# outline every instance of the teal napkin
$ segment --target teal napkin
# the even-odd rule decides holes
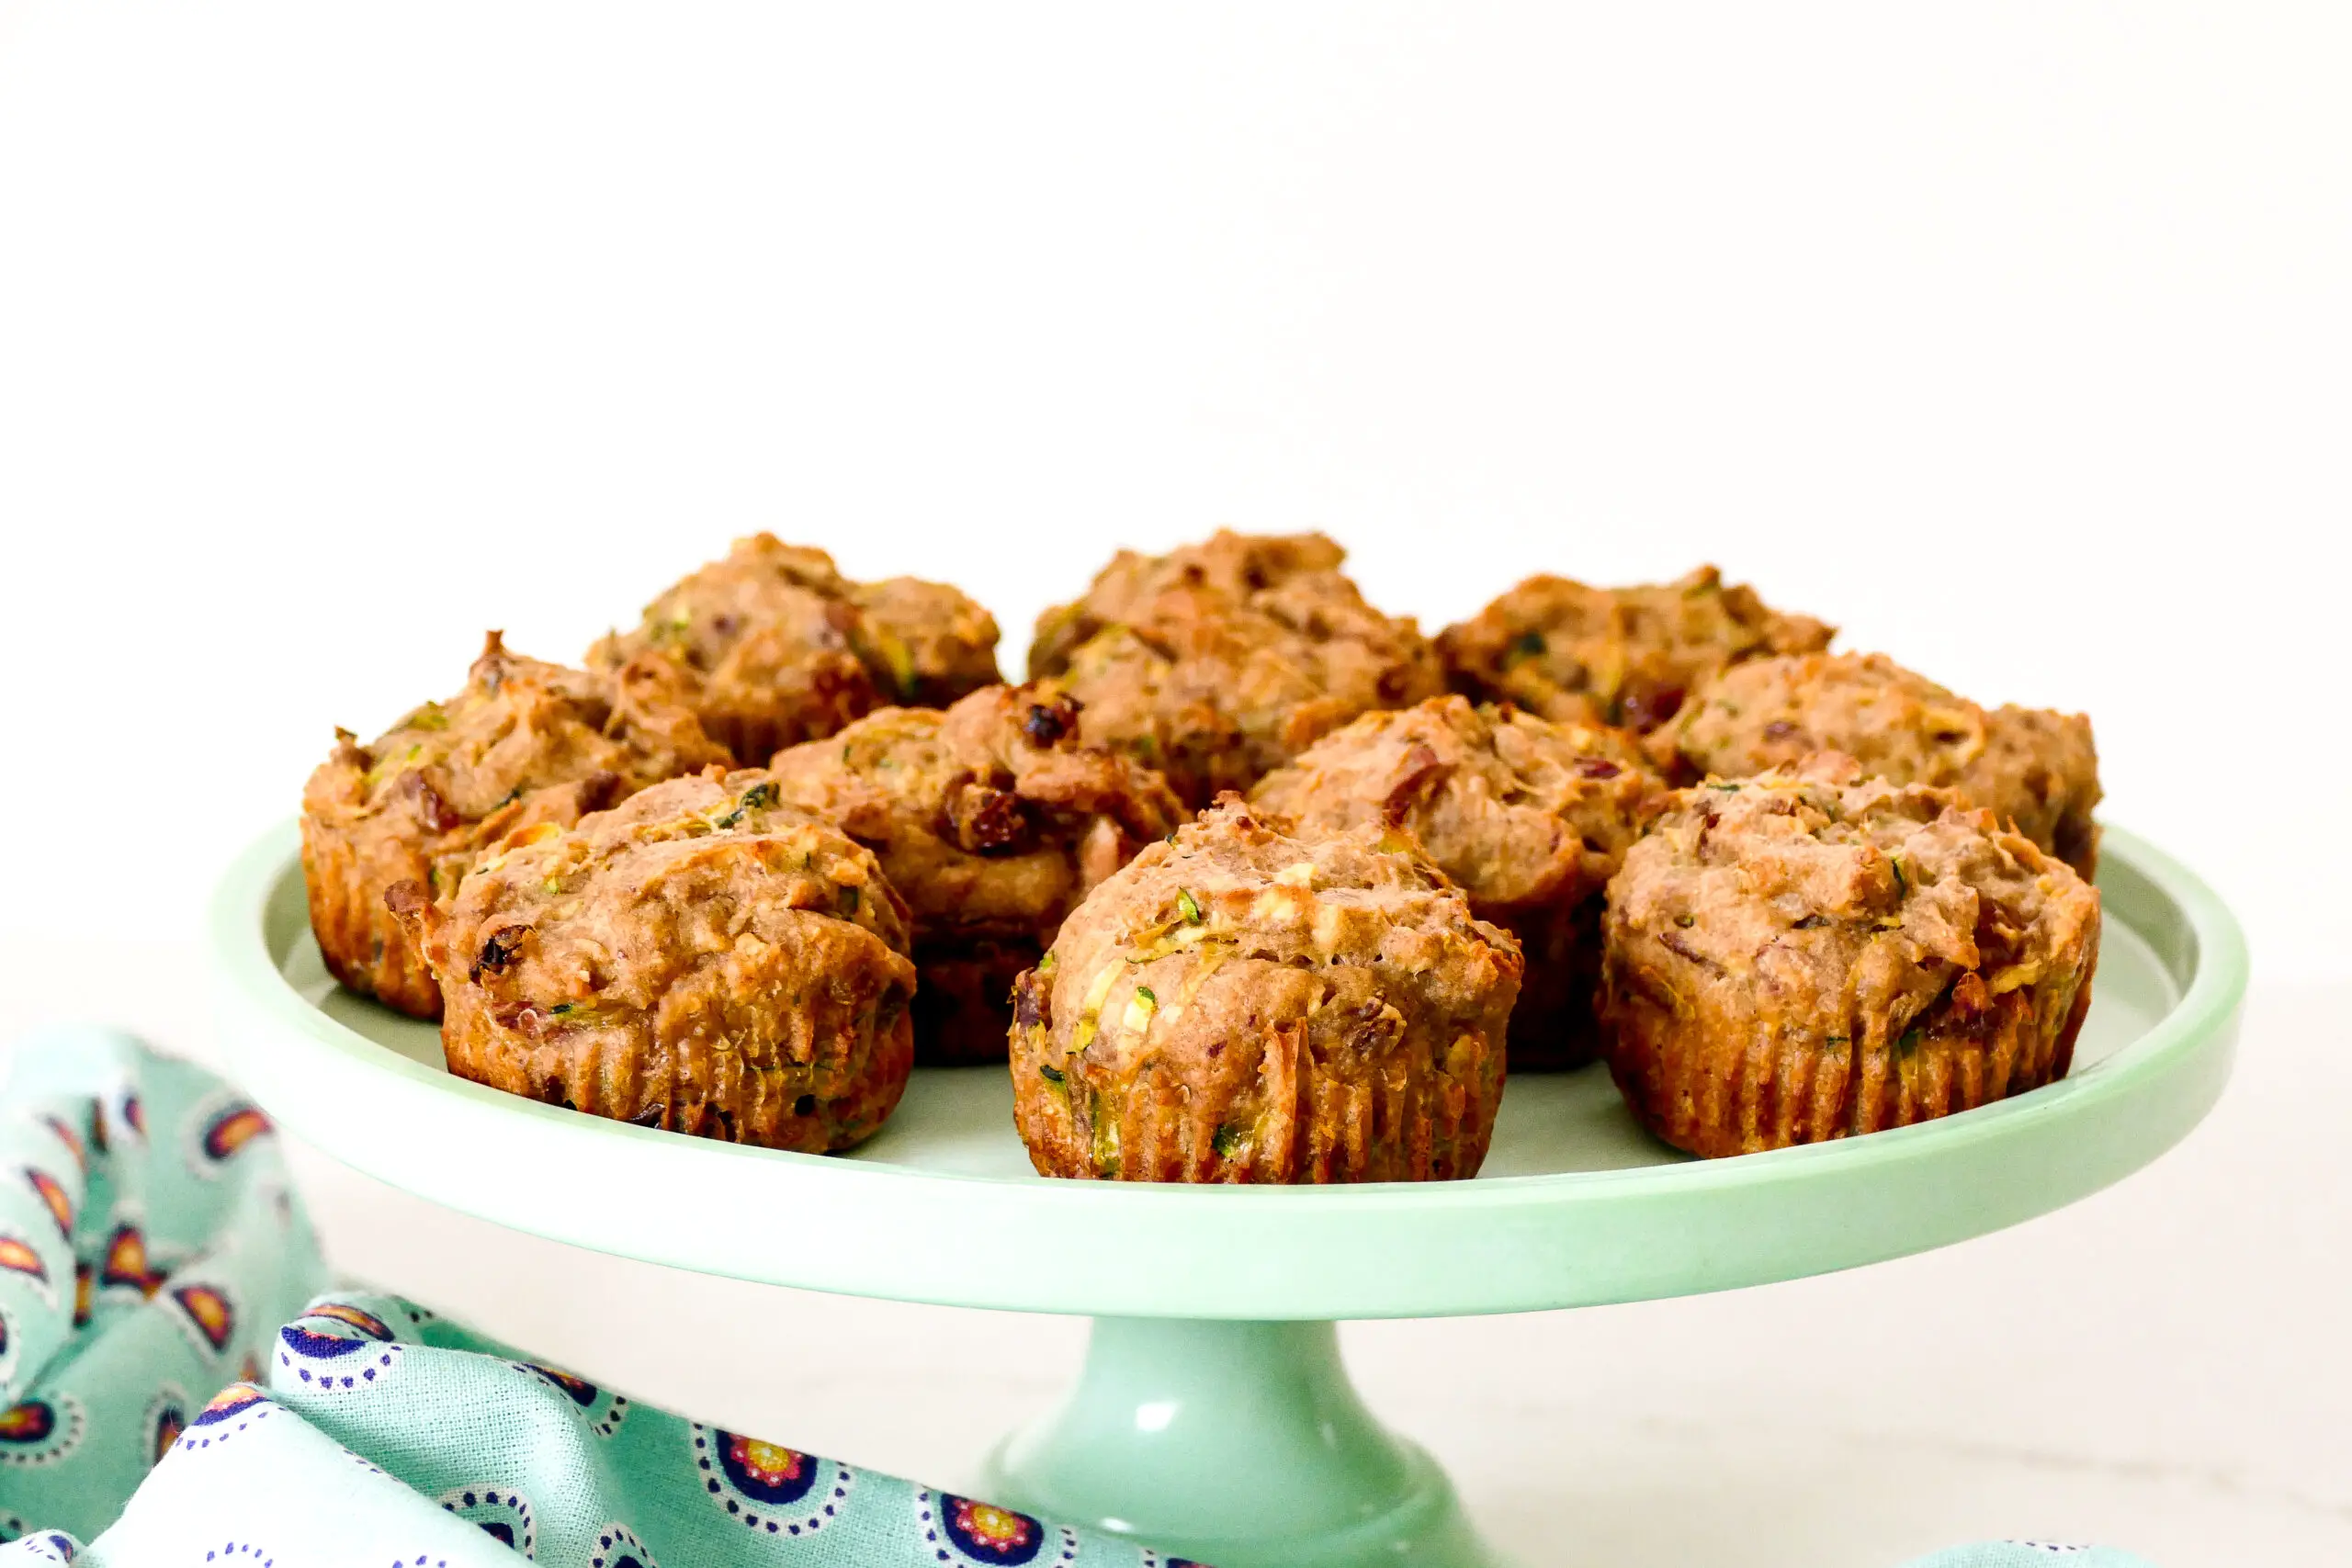
[[[219,1078],[188,1064],[154,1055],[127,1035],[89,1028],[41,1032],[20,1043],[0,1106],[0,1540],[40,1527],[94,1533],[112,1520],[155,1462],[223,1384],[261,1374],[281,1323],[324,1283],[320,1259],[266,1118]]]
[[[212,1562],[244,1568],[503,1568],[515,1558],[592,1568],[716,1568],[785,1563],[864,1568],[978,1568],[1032,1563],[1037,1568],[1182,1568],[1182,1559],[677,1416],[548,1367],[392,1296],[344,1292],[322,1298],[278,1333],[263,1382],[232,1384],[198,1414],[114,1526],[84,1549],[60,1535],[0,1549],[0,1564],[65,1561],[103,1568]]]

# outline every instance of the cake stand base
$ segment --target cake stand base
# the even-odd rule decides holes
[[[1096,1318],[1079,1385],[1055,1413],[1006,1440],[990,1459],[981,1495],[1023,1509],[1146,1541],[1164,1551],[1225,1568],[1502,1568],[1470,1529],[1444,1472],[1420,1450],[1386,1431],[1364,1406],[1345,1373],[1333,1323]]]

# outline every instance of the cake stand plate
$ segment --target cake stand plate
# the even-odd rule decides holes
[[[1012,1127],[1012,1085],[1001,1068],[919,1070],[884,1132],[850,1156],[815,1156],[753,1149],[605,1121],[499,1093],[446,1072],[435,1030],[338,990],[312,944],[292,825],[254,844],[222,880],[209,924],[223,1045],[249,1092],[288,1130],[357,1169],[460,1212],[592,1249],[723,1276],[854,1294],[966,1306],[1090,1314],[1097,1318],[1080,1384],[1057,1414],[999,1448],[989,1472],[998,1500],[1136,1538],[1220,1568],[1458,1568],[1488,1562],[1436,1465],[1371,1419],[1340,1367],[1334,1320],[1516,1312],[1693,1294],[1851,1268],[1957,1242],[2064,1206],[2137,1169],[2181,1138],[2214,1103],[2227,1077],[2248,963],[2236,922],[2193,874],[2141,840],[2109,829],[2098,874],[2108,919],[2093,1004],[2068,1079],[1989,1107],[1866,1137],[1707,1163],[1685,1159],[1641,1133],[1601,1071],[1518,1077],[1506,1088],[1490,1158],[1475,1181],[1315,1189],[1156,1186],[1037,1179]]]

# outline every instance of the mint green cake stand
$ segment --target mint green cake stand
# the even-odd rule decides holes
[[[2222,904],[2181,865],[2136,838],[2110,829],[2100,875],[2109,919],[2093,1008],[2067,1080],[1991,1107],[1865,1138],[1707,1163],[1684,1160],[1637,1130],[1601,1072],[1520,1078],[1509,1085],[1487,1166],[1474,1182],[1324,1189],[1222,1189],[1043,1180],[1032,1175],[1011,1122],[1011,1086],[1001,1069],[920,1071],[885,1132],[848,1157],[759,1151],[604,1121],[500,1094],[447,1074],[435,1031],[340,992],[327,977],[310,935],[291,825],[256,843],[223,880],[210,922],[223,1041],[250,1092],[289,1130],[362,1171],[459,1211],[588,1248],[719,1275],[856,1295],[1095,1316],[1086,1369],[1061,1409],[993,1454],[985,1495],[1227,1568],[1459,1568],[1498,1562],[1477,1540],[1436,1464],[1370,1417],[1338,1356],[1334,1320],[1521,1312],[1722,1291],[1872,1263],[1988,1233],[2076,1201],[2144,1165],[2183,1136],[2213,1104],[2225,1081],[2248,964],[2241,933]]]

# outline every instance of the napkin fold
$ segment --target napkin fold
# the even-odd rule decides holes
[[[0,1107],[0,1539],[39,1528],[96,1533],[114,1518],[151,1468],[224,1383],[261,1374],[279,1325],[325,1283],[318,1250],[288,1182],[267,1119],[227,1084],[199,1067],[152,1054],[129,1035],[97,1028],[45,1030],[18,1043]]]
[[[62,1535],[0,1549],[0,1564],[66,1561],[98,1568],[215,1562],[247,1568],[296,1563],[317,1568],[511,1568],[516,1557],[589,1568],[742,1568],[773,1563],[943,1568],[1033,1563],[1037,1568],[1182,1568],[1182,1559],[674,1416],[533,1359],[394,1296],[344,1292],[319,1299],[277,1333],[262,1382],[234,1382],[205,1404],[112,1527],[84,1549]]]

